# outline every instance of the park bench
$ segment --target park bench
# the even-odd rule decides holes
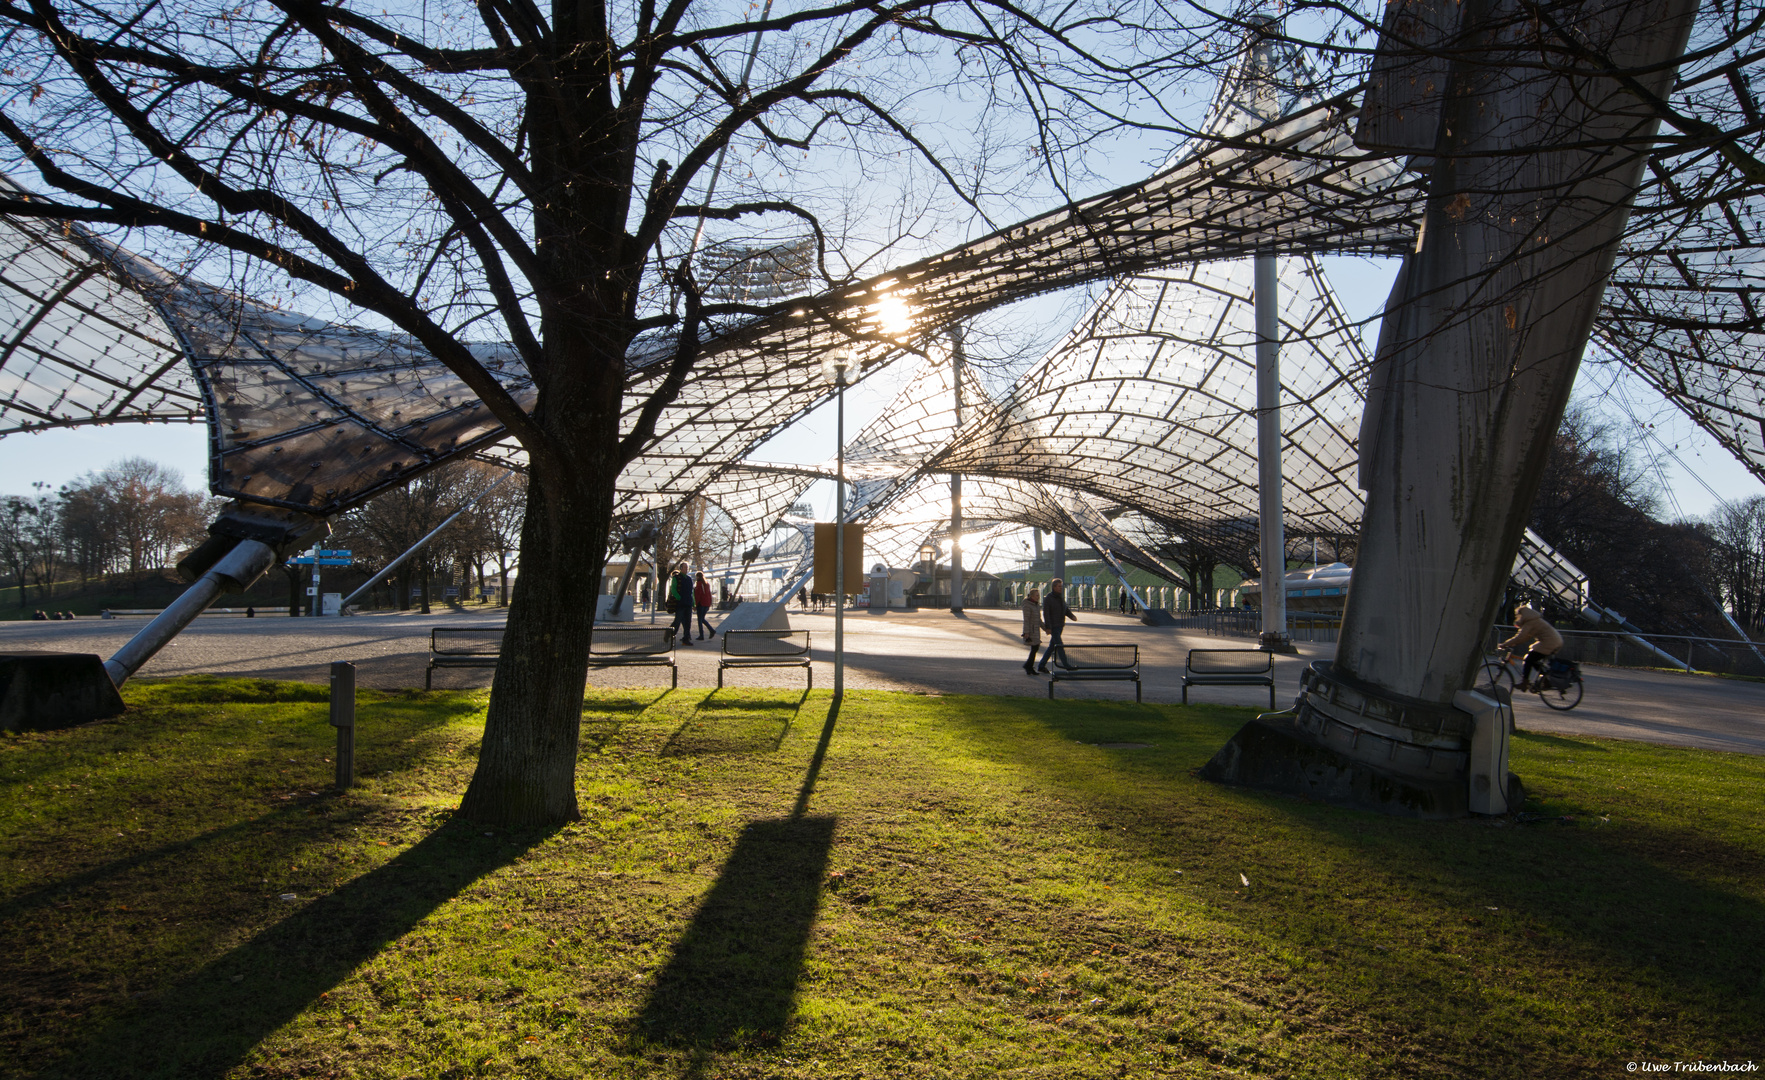
[[[602,627],[593,629],[588,666],[593,668],[657,666],[669,668],[672,687],[678,688],[678,668],[675,656],[675,639],[672,627]]]
[[[810,658],[810,636],[807,630],[733,630],[722,633],[723,648],[718,667],[718,687],[722,689],[725,670],[733,668],[782,667],[802,667],[808,678],[807,688],[812,690],[813,674]]]
[[[432,689],[432,672],[438,668],[495,668],[498,662],[504,630],[502,626],[484,626],[480,627],[432,627],[430,653],[425,675],[425,690]]]
[[[675,660],[673,635],[669,627],[611,628],[602,627],[594,630],[590,646],[589,667],[596,668],[649,666],[666,667],[670,670],[671,686],[678,687],[678,668]],[[435,668],[494,668],[499,660],[504,629],[500,627],[434,627],[431,632],[431,653],[425,678],[425,689],[432,689],[432,675]]]
[[[1275,708],[1275,689],[1272,668],[1273,653],[1258,649],[1194,649],[1189,651],[1182,684],[1182,703],[1187,704],[1189,686],[1268,686],[1271,708]]]
[[[1137,703],[1142,700],[1142,687],[1139,668],[1138,645],[1129,643],[1097,643],[1077,645],[1062,645],[1055,648],[1051,658],[1052,667],[1048,690],[1050,699],[1054,698],[1054,683],[1061,681],[1130,681],[1134,683]]]

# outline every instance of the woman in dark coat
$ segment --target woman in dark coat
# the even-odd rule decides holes
[[[1041,641],[1041,616],[1040,593],[1039,588],[1031,588],[1020,606],[1023,616],[1023,626],[1022,637],[1030,649],[1023,666],[1027,674],[1034,675],[1037,651]]]

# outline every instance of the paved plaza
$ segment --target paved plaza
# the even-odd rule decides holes
[[[202,616],[143,669],[144,678],[212,672],[322,683],[332,660],[356,663],[360,685],[381,688],[422,686],[431,626],[501,625],[501,614],[436,612],[321,618]],[[1046,696],[1047,681],[1025,675],[1017,610],[972,610],[961,618],[942,611],[847,614],[847,687],[924,692]],[[1526,697],[1518,704],[1518,724],[1527,730],[1621,738],[1765,754],[1765,685],[1728,679],[1594,666],[1585,664],[1586,697],[1574,712],[1557,713]],[[1245,647],[1248,641],[1141,625],[1134,619],[1107,612],[1083,612],[1067,633],[1069,643],[1128,642],[1140,645],[1145,699],[1149,702],[1179,702],[1184,655],[1189,648]],[[138,619],[0,623],[0,650],[44,649],[94,652],[107,657],[146,622]],[[812,632],[817,689],[832,686],[833,616],[790,611],[792,626]],[[678,649],[682,688],[716,685],[716,640]],[[1284,707],[1295,697],[1303,664],[1330,656],[1334,645],[1301,643],[1299,655],[1275,660],[1278,700]],[[640,669],[591,672],[590,683],[599,686],[666,686],[666,674]],[[1208,688],[1193,691],[1191,700],[1267,707],[1267,691],[1250,688]],[[801,687],[798,671],[759,669],[729,674],[727,685]],[[1060,684],[1060,698],[1133,700],[1131,686]],[[438,671],[437,687],[487,686],[489,671]]]

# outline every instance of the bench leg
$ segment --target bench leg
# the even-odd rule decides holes
[[[1270,694],[1270,708],[1272,712],[1276,707],[1276,692],[1272,680],[1269,688]]]
[[[426,668],[425,677],[425,690],[428,691],[432,690],[432,682],[433,664]]]
[[[1055,699],[1054,689],[1055,685],[1055,679],[1050,678],[1048,685],[1048,696],[1051,701]]]
[[[813,687],[813,670],[812,666],[806,666],[805,669],[807,678],[806,691],[812,691]]]
[[[1187,704],[1187,698],[1188,686],[1186,683],[1182,688],[1182,694],[1181,703],[1186,706]]]
[[[1136,703],[1143,703],[1142,690],[1142,684],[1139,678],[1135,678],[1136,692]]]
[[[676,689],[678,688],[678,669],[677,665],[671,665],[671,688]]]
[[[724,669],[721,665],[718,670],[717,685],[719,689],[723,688]]]

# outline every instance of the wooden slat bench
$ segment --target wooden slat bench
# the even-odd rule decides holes
[[[1096,643],[1077,645],[1061,645],[1053,650],[1051,676],[1048,689],[1050,699],[1054,699],[1054,686],[1057,681],[1133,681],[1137,702],[1142,701],[1142,687],[1139,668],[1138,645],[1129,643]]]
[[[718,687],[722,689],[725,670],[733,668],[780,667],[802,667],[808,678],[807,688],[812,690],[813,674],[810,658],[810,636],[807,630],[733,630],[722,633],[723,649],[718,666]]]
[[[678,688],[678,668],[675,656],[675,640],[672,627],[601,627],[593,629],[589,660],[590,668],[658,666],[669,668],[672,687]]]
[[[432,689],[432,678],[435,668],[495,668],[498,662],[504,629],[500,626],[478,626],[474,627],[432,627],[430,654],[425,674],[425,690]]]
[[[1275,709],[1276,695],[1272,669],[1273,653],[1259,649],[1193,649],[1188,653],[1182,685],[1182,703],[1187,704],[1189,686],[1268,686],[1270,709]]]

